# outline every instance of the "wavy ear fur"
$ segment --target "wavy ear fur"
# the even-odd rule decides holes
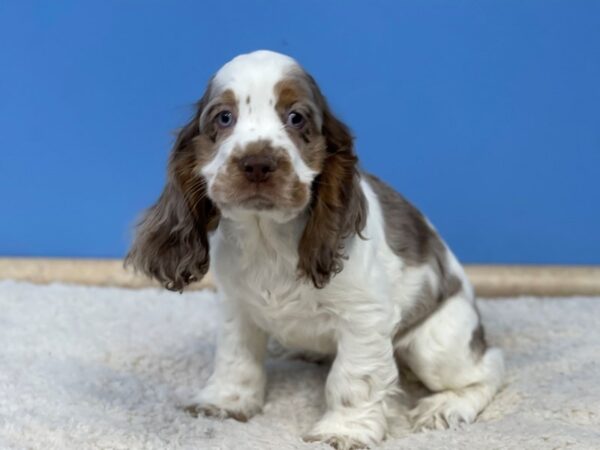
[[[206,94],[198,104],[197,112],[192,120],[180,131],[170,156],[166,186],[156,203],[148,209],[137,226],[134,242],[126,258],[125,263],[162,283],[167,289],[180,291],[192,281],[199,280],[207,273],[209,266],[209,246],[207,233],[217,227],[220,213],[206,195],[206,180],[197,175],[197,154],[202,151],[199,141],[199,119],[206,101]]]
[[[353,147],[353,139],[347,126],[335,117],[330,110],[325,99],[313,79],[308,76],[314,97],[322,112],[323,118],[322,133],[326,140],[326,155],[321,173],[315,179],[312,186],[313,194],[308,220],[299,244],[299,261],[298,266],[300,273],[310,279],[317,288],[322,288],[330,281],[331,277],[342,270],[345,257],[345,242],[348,237],[360,234],[365,227],[367,214],[367,204],[360,185],[360,177],[358,171],[358,160]]]

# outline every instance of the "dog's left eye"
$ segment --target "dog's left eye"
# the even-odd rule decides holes
[[[223,128],[225,128],[229,127],[233,124],[234,120],[233,115],[231,111],[222,111],[216,117],[218,125]]]
[[[298,129],[302,128],[305,124],[306,121],[303,115],[295,111],[291,111],[288,115],[287,120],[287,125],[292,127]]]

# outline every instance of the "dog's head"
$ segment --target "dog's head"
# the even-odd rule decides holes
[[[169,289],[180,290],[188,283],[203,276],[208,271],[209,255],[207,233],[216,228],[221,216],[237,220],[252,214],[264,215],[279,222],[286,222],[302,214],[307,214],[307,221],[298,247],[300,275],[308,278],[318,287],[323,287],[333,275],[342,269],[344,239],[362,230],[366,219],[365,200],[360,189],[352,137],[347,127],[334,117],[314,80],[290,57],[267,51],[258,51],[237,57],[222,67],[210,81],[191,121],[180,131],[170,157],[167,185],[159,200],[146,214],[139,225],[135,241],[127,259],[138,269],[159,280]]]

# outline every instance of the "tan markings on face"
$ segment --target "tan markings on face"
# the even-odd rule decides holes
[[[326,154],[326,144],[325,139],[318,127],[318,122],[316,114],[319,114],[311,98],[309,91],[300,80],[289,78],[278,82],[275,86],[275,93],[277,100],[275,108],[283,123],[286,123],[288,115],[291,111],[295,111],[303,115],[307,122],[302,129],[296,129],[287,125],[285,128],[288,135],[298,149],[303,160],[309,167],[317,172],[321,172]]]
[[[226,90],[213,98],[203,100],[209,108],[196,120],[200,120],[198,134],[192,138],[188,150],[178,152],[173,159],[172,164],[175,177],[178,181],[185,199],[190,208],[204,200],[206,193],[206,178],[198,176],[203,167],[212,161],[217,152],[220,142],[232,132],[234,126],[222,130],[215,122],[217,114],[225,109],[237,114],[237,99],[231,90]],[[208,223],[208,230],[212,229],[213,223]]]
[[[234,93],[231,89],[225,89],[221,94],[221,102],[228,105],[232,106],[236,106],[237,104],[237,99]]]
[[[217,123],[217,116],[224,111],[230,111],[235,119],[238,115],[239,111],[238,105],[238,101],[234,93],[231,89],[227,89],[210,100],[209,105],[206,111],[202,116],[201,121],[201,135],[204,135],[214,142],[220,141],[231,134],[235,127],[235,123],[231,126],[227,128],[220,127]]]
[[[236,147],[233,151],[223,170],[217,175],[211,189],[211,197],[219,204],[232,207],[239,206],[260,210],[277,208],[291,210],[301,209],[307,205],[310,198],[310,187],[306,184],[301,182],[294,170],[288,154],[283,148],[273,147],[269,140],[260,140],[247,144],[244,148]],[[240,166],[241,159],[251,156],[265,156],[274,160],[276,168],[267,180],[257,183],[249,181]]]

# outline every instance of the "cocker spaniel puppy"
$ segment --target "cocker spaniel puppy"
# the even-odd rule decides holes
[[[503,359],[500,350],[487,347],[471,285],[454,255],[419,211],[384,182],[359,169],[350,129],[334,116],[313,78],[289,57],[269,51],[258,51],[233,58],[215,74],[198,104],[194,118],[180,131],[170,157],[167,182],[161,197],[143,216],[127,261],[171,290],[182,290],[189,282],[203,278],[211,264],[224,312],[213,374],[194,402],[206,414],[245,420],[262,411],[266,381],[264,362],[268,337],[273,337],[285,347],[335,357],[326,382],[327,412],[304,437],[309,441],[326,441],[337,448],[355,448],[374,445],[386,438],[389,399],[399,391],[398,363],[408,367],[433,394],[420,400],[410,414],[415,428],[443,428],[474,420],[495,394],[502,381]]]

